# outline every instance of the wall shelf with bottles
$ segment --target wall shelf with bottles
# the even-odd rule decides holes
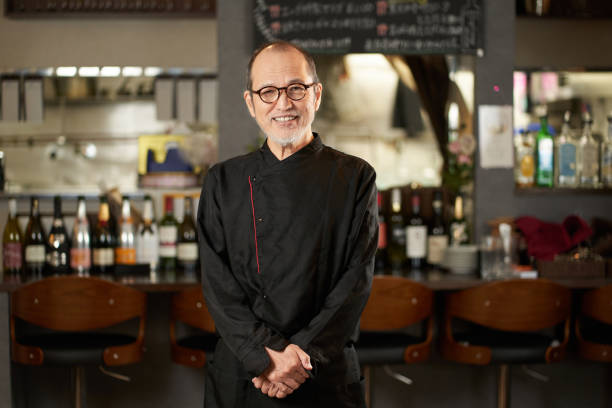
[[[557,188],[535,187],[515,187],[515,194],[520,195],[612,195],[612,188]]]

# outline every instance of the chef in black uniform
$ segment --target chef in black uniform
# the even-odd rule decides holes
[[[375,172],[366,161],[325,146],[310,128],[321,102],[322,90],[311,55],[289,43],[275,42],[258,49],[249,62],[247,90],[243,93],[247,108],[267,138],[259,150],[217,164],[209,170],[202,190],[198,213],[198,227],[204,297],[221,337],[207,366],[205,407],[365,407],[358,359],[353,345],[358,335],[359,318],[370,292],[377,241],[377,212]]]

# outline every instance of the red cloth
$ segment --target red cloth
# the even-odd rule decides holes
[[[514,224],[520,229],[524,236],[527,243],[528,250],[528,254],[539,260],[553,260],[555,255],[569,250],[592,235],[593,231],[583,219],[575,215],[570,215],[563,220],[562,224],[551,223],[542,221],[534,217],[526,216],[518,218]]]

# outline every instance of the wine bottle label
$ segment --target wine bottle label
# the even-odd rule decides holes
[[[430,235],[428,238],[428,242],[427,261],[429,264],[436,265],[441,263],[443,259],[444,253],[448,245],[448,236],[444,235]]]
[[[582,173],[582,177],[586,177],[590,178],[596,176],[598,172],[598,159],[597,161],[598,150],[596,146],[587,145],[583,147],[583,154]]]
[[[84,268],[91,268],[91,252],[90,248],[72,248],[70,254],[70,258],[71,268],[75,269]]]
[[[521,176],[527,179],[532,180],[534,176],[535,167],[533,157],[531,154],[526,154],[520,158],[520,172]]]
[[[538,170],[552,171],[553,167],[553,141],[547,138],[541,140],[538,146]]]
[[[576,175],[576,146],[570,143],[565,143],[558,148],[560,153],[559,162],[559,175],[566,177],[572,177]]]
[[[392,240],[395,244],[396,245],[400,245],[405,246],[406,240],[406,233],[404,227],[399,225],[393,225],[391,228]]]
[[[157,237],[151,234],[147,234],[139,237],[137,244],[137,259],[138,263],[157,263],[158,257],[158,250],[159,246]]]
[[[115,264],[136,264],[136,248],[122,248],[120,247],[115,249]]]
[[[46,254],[46,260],[48,264],[52,267],[56,267],[67,266],[68,264],[68,256],[67,252],[54,251],[50,251],[50,252]]]
[[[94,265],[99,266],[110,266],[114,264],[114,252],[113,248],[95,248],[93,251],[93,261]]]
[[[387,226],[385,222],[381,222],[379,223],[378,242],[378,249],[383,249],[387,247]]]
[[[601,170],[602,174],[602,178],[606,181],[608,185],[612,182],[612,148],[608,147],[608,149],[603,151],[602,158],[602,166]]]
[[[453,222],[450,226],[450,245],[460,245],[468,242],[467,224],[464,222]]]
[[[159,229],[159,239],[161,244],[171,244],[175,245],[177,241],[177,235],[178,235],[176,226],[161,226]]]
[[[172,244],[165,244],[161,243],[159,249],[159,253],[160,257],[176,257],[177,255],[177,249],[176,245]]]
[[[191,242],[189,243],[179,243],[177,246],[177,257],[179,261],[197,261],[198,257],[198,248],[197,243]]]
[[[8,242],[3,244],[3,265],[5,270],[10,269],[20,269],[22,266],[22,247],[21,243],[12,242]]]
[[[407,226],[406,229],[406,254],[408,258],[425,258],[426,254],[427,245],[427,230],[426,226]]]
[[[45,245],[27,245],[25,251],[25,263],[45,263]]]

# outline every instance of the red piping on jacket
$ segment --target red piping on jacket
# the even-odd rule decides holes
[[[257,271],[258,274],[260,274],[260,268],[258,256],[258,246],[257,239],[256,224],[254,208],[253,196],[253,192],[251,180],[251,179],[250,175],[248,178],[250,190],[250,195],[252,208],[252,212],[254,228],[254,237],[256,253]]]

